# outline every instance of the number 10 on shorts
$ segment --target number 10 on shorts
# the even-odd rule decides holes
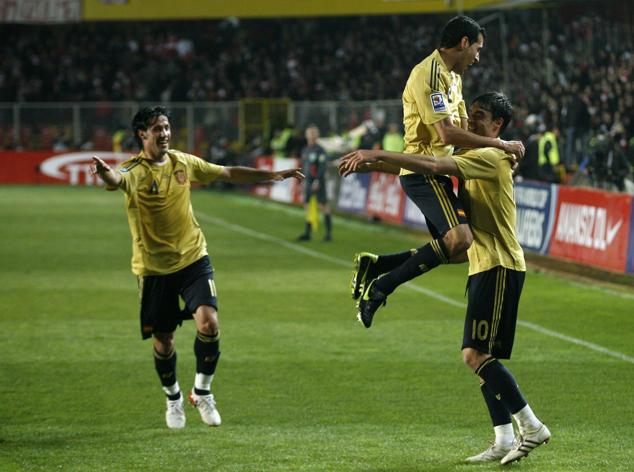
[[[479,321],[474,319],[472,322],[472,339],[475,340],[477,339],[482,341],[487,339],[489,332],[489,324],[487,320],[481,320]]]

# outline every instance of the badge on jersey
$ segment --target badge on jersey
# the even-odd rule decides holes
[[[179,184],[183,185],[185,184],[187,180],[187,176],[185,172],[182,170],[177,170],[175,173],[175,175],[176,179]]]
[[[434,112],[438,112],[447,111],[447,108],[445,104],[444,98],[442,93],[432,93],[430,96],[431,103],[433,108]]]

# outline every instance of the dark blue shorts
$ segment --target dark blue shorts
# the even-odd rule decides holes
[[[470,276],[468,280],[468,304],[464,328],[462,348],[469,347],[501,359],[510,359],[513,346],[519,301],[525,278],[525,272],[516,271],[499,266],[490,270]]]
[[[468,223],[467,217],[463,204],[454,193],[452,179],[446,176],[436,176],[416,174],[409,174],[400,176],[400,183],[405,193],[417,206],[425,217],[429,231],[434,239],[440,238],[452,228],[460,224]]]
[[[186,267],[174,273],[166,275],[156,275],[139,277],[139,288],[141,296],[141,302],[140,317],[142,338],[146,339],[151,337],[153,333],[171,333],[185,320],[193,318],[193,314],[199,306],[204,305],[212,306],[217,310],[217,299],[212,267],[208,256],[205,256]],[[180,301],[182,297],[186,308],[180,309]]]
[[[306,181],[304,191],[304,202],[307,203],[309,202],[311,197],[315,195],[319,204],[326,204],[327,200],[326,181],[324,180],[319,180],[319,187],[317,191],[313,192],[311,185],[308,181]]]

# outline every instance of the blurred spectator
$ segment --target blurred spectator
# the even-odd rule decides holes
[[[380,149],[382,145],[383,139],[385,132],[384,124],[385,116],[385,112],[382,110],[375,110],[369,114],[371,115],[362,123],[365,127],[365,131],[361,136],[358,146],[359,149]]]
[[[404,148],[404,140],[402,132],[400,130],[400,125],[393,123],[388,123],[387,130],[383,138],[382,145],[382,149],[393,152],[403,152]]]
[[[67,136],[66,131],[63,127],[57,127],[56,135],[52,143],[52,150],[55,152],[62,152],[66,151],[70,149],[70,141]]]
[[[237,165],[237,157],[233,150],[231,149],[229,140],[224,136],[218,133],[214,133],[212,136],[211,144],[209,148],[207,161],[218,165],[227,166],[233,166]]]
[[[296,101],[346,101],[399,99],[410,69],[435,48],[433,39],[450,15],[395,15],[389,16],[301,18],[173,22],[110,22],[60,25],[27,25],[5,24],[0,32],[0,101],[227,101],[251,97],[270,98],[286,97]],[[629,153],[634,135],[634,3],[615,0],[599,2],[565,2],[546,8],[501,10],[485,25],[488,32],[482,59],[464,78],[464,89],[474,96],[485,90],[502,89],[514,102],[515,118],[504,137],[524,138],[529,135],[523,124],[528,114],[540,115],[560,131],[561,163],[571,170],[589,160],[588,143],[603,125],[611,137],[620,129]],[[383,126],[371,117],[375,126],[366,127],[370,132],[356,137],[363,148],[382,145]],[[288,149],[276,148],[276,153],[297,154],[302,144],[295,138]],[[508,62],[503,62],[500,34],[503,21]],[[364,120],[358,118],[347,127],[352,129]],[[488,12],[473,17],[491,17]]]
[[[276,128],[270,141],[270,146],[272,151],[273,157],[291,157],[295,148],[295,130],[291,124],[287,124],[284,128]]]
[[[583,92],[579,91],[579,83],[573,83],[569,91],[563,99],[562,118],[565,135],[564,165],[568,168],[573,168],[583,160],[582,150],[586,148],[587,140],[587,135],[590,130],[590,116],[588,106],[590,102],[589,93],[587,89]]]
[[[537,157],[539,180],[554,183],[561,183],[564,179],[565,173],[560,162],[560,156],[558,140],[557,141],[558,130],[552,128],[545,125],[537,143]]]
[[[541,176],[538,162],[539,160],[539,143],[545,128],[541,117],[532,113],[525,119],[525,128],[530,133],[525,142],[525,154],[519,165],[518,175],[523,179],[532,180],[540,180]]]
[[[136,150],[136,144],[131,130],[128,126],[124,125],[120,125],[117,130],[113,133],[112,138],[112,147],[114,152],[123,152],[132,151],[132,152]]]
[[[595,186],[603,189],[625,191],[625,180],[631,170],[625,151],[625,141],[621,142],[612,138],[604,126],[599,133],[591,139],[589,145],[590,155],[590,159],[588,167],[588,173]]]

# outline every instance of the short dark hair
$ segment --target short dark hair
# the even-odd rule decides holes
[[[160,116],[164,116],[170,119],[170,112],[166,107],[160,106],[156,106],[152,107],[142,107],[134,116],[132,123],[132,128],[135,139],[140,148],[143,148],[143,144],[137,132],[141,130],[146,131],[149,126]]]
[[[459,44],[463,37],[467,37],[470,43],[475,43],[478,39],[478,35],[481,34],[483,38],[486,38],[485,28],[479,25],[476,21],[469,17],[460,15],[453,18],[445,25],[441,33],[440,48],[451,48],[456,46]]]
[[[512,105],[510,99],[500,92],[488,92],[478,96],[472,101],[472,105],[477,104],[485,110],[489,111],[492,115],[492,119],[502,118],[503,122],[499,132],[501,134],[506,128],[512,119],[513,111]]]

